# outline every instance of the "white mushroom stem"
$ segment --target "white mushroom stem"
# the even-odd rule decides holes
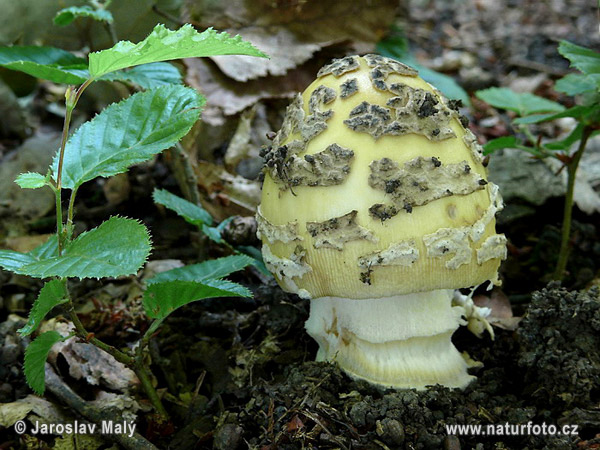
[[[312,298],[310,315],[305,325],[307,331],[318,343],[320,347],[317,356],[318,361],[336,361],[350,377],[363,379],[384,387],[424,389],[428,385],[441,384],[450,387],[464,388],[475,378],[466,372],[470,365],[468,359],[462,356],[451,341],[451,336],[458,327],[464,324],[465,307],[452,305],[453,291],[445,289],[381,298],[360,300],[335,297]]]

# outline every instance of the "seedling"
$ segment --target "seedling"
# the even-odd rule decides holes
[[[522,135],[501,137],[490,141],[484,147],[485,154],[490,154],[501,148],[517,148],[529,153],[535,158],[555,158],[567,169],[567,188],[565,198],[561,236],[561,244],[554,274],[554,279],[563,280],[568,258],[570,233],[576,175],[579,164],[589,138],[598,133],[600,126],[600,54],[589,49],[566,41],[561,41],[558,48],[559,53],[571,62],[571,66],[579,70],[579,73],[570,73],[556,82],[555,89],[570,96],[576,96],[576,106],[567,109],[561,104],[530,93],[518,93],[506,88],[494,88],[478,91],[475,95],[494,107],[514,112],[517,116],[512,122]],[[578,123],[567,137],[557,141],[544,141],[530,130],[530,125],[554,120],[571,116]]]
[[[30,313],[28,322],[19,332],[24,336],[32,334],[54,307],[64,303],[75,328],[75,335],[106,351],[135,371],[150,400],[161,415],[166,417],[166,412],[152,384],[149,368],[143,357],[149,339],[172,311],[195,300],[212,297],[252,295],[246,288],[222,278],[252,263],[252,258],[238,254],[161,273],[148,281],[143,297],[143,306],[148,317],[153,320],[134,352],[121,351],[101,341],[88,332],[76,314],[73,300],[69,293],[69,279],[120,277],[135,274],[146,262],[152,247],[148,231],[142,223],[125,217],[112,217],[96,228],[74,236],[75,195],[82,184],[98,177],[108,177],[127,171],[130,166],[146,161],[179,141],[199,118],[205,100],[197,91],[179,84],[170,84],[177,69],[164,61],[183,58],[235,54],[265,57],[263,53],[241,39],[210,29],[198,34],[189,24],[173,32],[159,24],[147,38],[136,44],[123,40],[111,48],[90,54],[88,61],[60,49],[48,47],[12,47],[0,49],[0,65],[42,79],[71,85],[66,92],[66,110],[61,145],[47,174],[23,173],[15,181],[24,189],[51,188],[56,198],[56,233],[47,242],[28,253],[0,250],[0,266],[14,273],[50,280],[45,283]],[[72,113],[86,88],[98,80],[129,80],[147,89],[108,107],[69,136]],[[28,384],[40,395],[44,393],[44,368],[47,355],[54,344],[65,339],[57,331],[42,333],[26,348],[25,373]],[[65,189],[71,191],[65,218],[63,212],[62,193]]]

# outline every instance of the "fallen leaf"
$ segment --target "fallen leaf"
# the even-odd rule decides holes
[[[95,386],[103,386],[113,391],[126,392],[136,386],[139,382],[134,372],[123,364],[117,361],[110,355],[94,345],[80,342],[75,336],[65,341],[54,344],[48,356],[48,361],[55,366],[58,355],[62,355],[68,364],[70,376],[77,380],[84,380],[89,384]],[[51,319],[42,325],[41,332],[52,330],[58,331],[62,336],[67,336],[73,328],[73,324],[61,322]]]
[[[324,46],[329,45],[329,42],[321,44],[301,42],[292,32],[282,27],[267,30],[261,27],[253,27],[242,30],[239,34],[246,40],[269,55],[269,59],[263,58],[256,58],[240,55],[231,55],[215,56],[211,58],[225,75],[237,81],[243,82],[269,75],[276,76],[283,76],[290,70],[307,61]]]
[[[48,240],[51,234],[42,234],[40,235],[9,237],[6,238],[5,243],[6,247],[12,250],[24,253],[28,252],[34,249]]]
[[[512,309],[509,299],[502,290],[495,288],[488,294],[481,294],[473,296],[473,301],[477,307],[485,308],[489,308],[491,312],[487,319],[489,323],[497,327],[508,330],[516,330],[518,324],[522,318],[513,316]]]
[[[228,173],[223,166],[205,161],[199,161],[196,168],[201,192],[201,202],[203,207],[219,222],[231,216],[239,215],[244,216],[254,215],[258,204],[260,203],[261,187],[258,181],[249,180],[241,176]]]

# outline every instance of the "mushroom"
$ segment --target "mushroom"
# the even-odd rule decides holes
[[[466,371],[473,361],[459,353],[450,339],[455,330],[469,321],[485,321],[484,314],[455,289],[477,286],[489,280],[498,285],[498,266],[506,256],[506,237],[495,232],[495,213],[503,207],[497,186],[487,180],[480,147],[452,102],[446,103],[439,92],[419,77],[415,70],[394,60],[376,55],[344,57],[320,69],[316,80],[292,101],[271,147],[262,153],[265,158],[265,178],[256,220],[265,263],[284,290],[312,300],[306,330],[319,344],[317,360],[336,361],[348,375],[385,387],[422,389],[435,384],[463,388],[474,378]],[[471,326],[480,332],[486,326]]]

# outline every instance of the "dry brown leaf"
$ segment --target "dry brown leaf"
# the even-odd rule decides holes
[[[283,76],[290,70],[307,61],[324,46],[329,45],[329,42],[321,44],[300,42],[292,32],[282,27],[276,30],[268,30],[258,27],[243,29],[239,34],[246,40],[269,55],[269,59],[237,55],[216,56],[211,58],[223,73],[234,80],[243,82],[269,75],[278,76]]]
[[[260,183],[257,181],[249,180],[238,175],[234,175],[226,171],[222,166],[205,161],[199,161],[196,168],[199,183],[202,194],[201,198],[202,206],[219,222],[231,216],[237,215],[244,216],[254,215],[257,207],[260,201]]]
[[[237,128],[229,143],[224,158],[224,163],[225,167],[229,172],[238,174],[250,179],[255,179],[261,170],[264,162],[260,154],[260,148],[271,145],[271,142],[267,136],[272,130],[272,126],[269,119],[265,105],[261,103],[257,103],[251,108],[243,112],[240,117]]]
[[[244,31],[251,28],[261,27],[275,35],[279,27],[285,28],[294,34],[299,41],[305,43],[325,43],[329,41],[351,40],[357,42],[375,43],[382,37],[395,18],[399,5],[398,0],[372,0],[364,2],[349,2],[345,0],[305,0],[301,2],[293,2],[282,0],[232,0],[225,2],[215,2],[211,0],[188,0],[186,7],[188,18],[202,27],[212,26],[245,36]],[[268,53],[268,49],[261,49]]]
[[[105,180],[102,186],[105,197],[110,205],[117,205],[123,202],[129,198],[131,187],[127,173],[120,173]]]
[[[495,288],[488,295],[481,294],[473,297],[473,301],[477,307],[482,307],[489,308],[491,312],[487,319],[493,325],[506,330],[515,330],[522,317],[513,317],[512,308],[509,299],[502,290]]]
[[[5,244],[9,249],[23,253],[26,253],[34,249],[48,240],[52,234],[43,234],[39,235],[24,236],[10,237],[6,237]]]
[[[320,65],[308,63],[306,67],[292,70],[284,77],[265,77],[258,80],[253,80],[243,83],[234,81],[222,73],[213,62],[200,59],[186,59],[185,63],[187,70],[186,82],[200,91],[207,98],[207,104],[202,116],[203,121],[212,125],[223,125],[222,114],[233,115],[251,106],[262,99],[283,98],[291,98],[295,93],[303,90],[313,79]]]
[[[65,341],[54,344],[48,356],[48,361],[55,366],[58,355],[63,355],[69,367],[69,375],[78,380],[84,379],[88,384],[96,386],[103,386],[113,391],[127,392],[139,383],[135,373],[123,364],[117,361],[110,355],[91,344],[79,342],[77,338],[73,337]],[[42,325],[42,331],[54,330],[66,337],[74,326],[52,319]]]

